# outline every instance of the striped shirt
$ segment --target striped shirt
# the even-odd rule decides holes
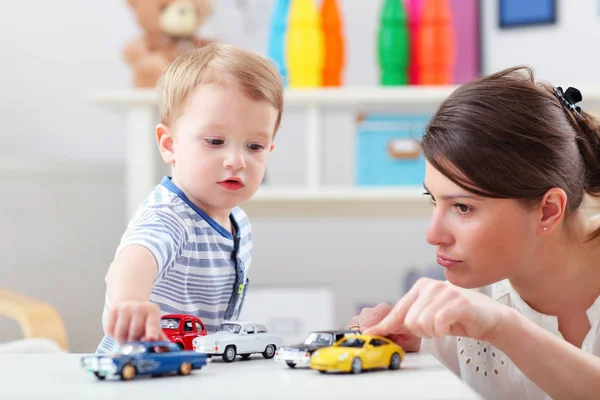
[[[158,272],[153,284],[150,301],[158,305],[163,315],[171,313],[195,315],[201,319],[209,333],[214,332],[222,320],[238,319],[248,285],[247,273],[252,259],[252,237],[249,219],[238,206],[232,210],[230,218],[235,229],[236,237],[191,202],[177,186],[166,176],[142,204],[128,225],[115,254],[128,245],[142,245],[152,253],[158,263]],[[116,352],[119,347],[115,340],[105,334],[97,349],[97,353]],[[103,315],[103,323],[110,306],[106,294]]]

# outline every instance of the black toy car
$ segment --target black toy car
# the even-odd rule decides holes
[[[275,356],[275,361],[285,362],[291,368],[298,366],[310,367],[310,358],[313,352],[320,348],[331,346],[336,342],[346,336],[359,334],[360,332],[353,330],[325,330],[321,331],[311,331],[304,343],[300,344],[283,346],[278,349]]]

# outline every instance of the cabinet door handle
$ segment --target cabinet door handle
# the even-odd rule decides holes
[[[393,159],[418,159],[420,155],[421,151],[419,144],[415,141],[410,139],[390,139],[387,145],[388,155]]]

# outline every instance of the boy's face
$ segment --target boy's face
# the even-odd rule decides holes
[[[172,164],[173,181],[188,197],[194,203],[213,217],[244,202],[252,197],[263,180],[269,154],[273,147],[273,136],[278,112],[269,102],[252,100],[234,84],[207,84],[200,86],[193,91],[183,112],[171,128],[161,125],[157,126],[157,132],[161,154],[166,163]],[[161,139],[161,129],[170,134],[163,134]]]

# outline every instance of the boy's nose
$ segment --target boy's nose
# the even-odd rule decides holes
[[[238,151],[229,152],[224,161],[224,167],[227,169],[231,169],[235,171],[245,169],[246,165],[245,159],[242,152]]]

